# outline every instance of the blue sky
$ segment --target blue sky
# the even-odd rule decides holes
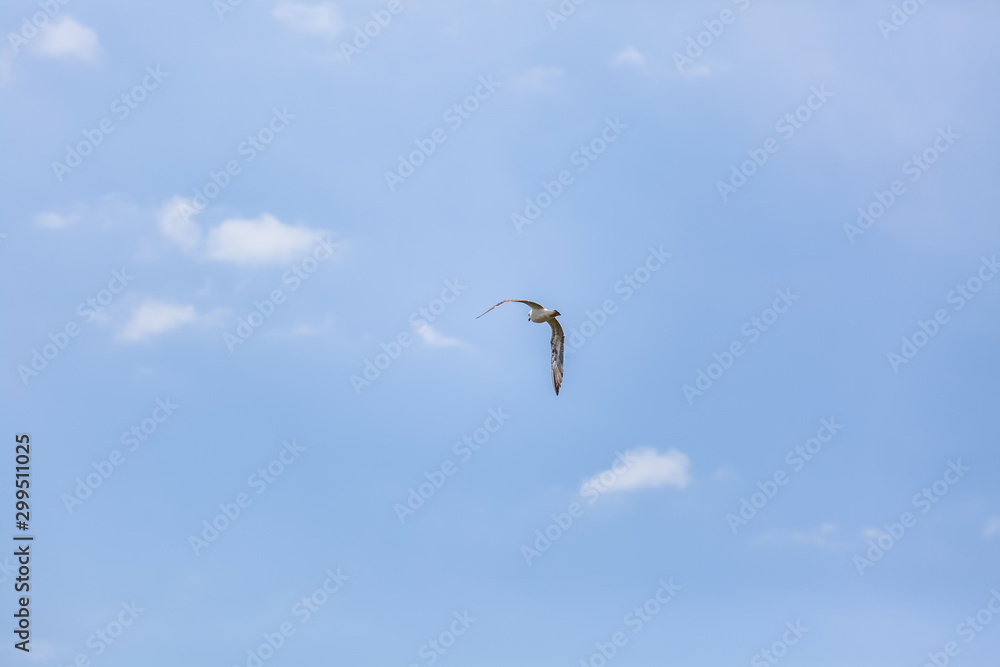
[[[444,2],[7,3],[0,66],[2,97],[3,414],[7,433],[32,436],[32,652],[27,656],[5,639],[2,664],[195,665],[728,665],[994,665],[1000,644],[1000,502],[995,425],[1000,326],[997,136],[1000,8],[989,2]],[[547,327],[529,323],[519,303],[474,318],[503,298],[527,298],[559,310],[569,345],[561,395],[552,393]],[[14,613],[13,559],[0,557],[0,608]],[[12,490],[13,442],[2,467]]]

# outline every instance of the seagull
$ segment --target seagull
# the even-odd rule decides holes
[[[563,377],[564,353],[564,332],[556,317],[561,316],[560,311],[547,309],[535,302],[517,299],[507,299],[498,303],[476,318],[476,320],[500,305],[509,302],[517,302],[525,304],[531,308],[528,319],[532,322],[539,323],[547,322],[552,329],[551,348],[551,363],[553,384],[557,397],[561,386]]]

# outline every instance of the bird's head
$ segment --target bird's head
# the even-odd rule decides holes
[[[561,314],[558,310],[554,311],[554,316],[559,317],[557,316],[561,316]]]

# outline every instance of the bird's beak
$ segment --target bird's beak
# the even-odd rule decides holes
[[[554,314],[554,316],[561,316],[561,313],[559,311],[555,311]]]

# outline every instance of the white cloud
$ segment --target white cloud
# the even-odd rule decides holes
[[[624,65],[630,65],[640,67],[644,64],[644,58],[635,48],[630,46],[619,53],[613,58],[612,63],[617,66]]]
[[[63,228],[68,226],[75,222],[79,217],[75,214],[70,214],[64,215],[53,212],[46,212],[36,215],[35,220],[35,224],[41,227],[55,229]]]
[[[338,9],[333,3],[323,3],[312,5],[299,2],[285,1],[278,4],[272,12],[273,17],[287,27],[295,31],[318,36],[334,37],[344,30],[345,25]]]
[[[296,227],[283,224],[273,216],[265,213],[255,220],[235,219],[226,220],[208,233],[206,252],[208,257],[215,260],[240,264],[257,264],[289,262],[305,254],[322,235],[322,231],[301,227]]]
[[[553,89],[557,80],[562,77],[563,71],[556,67],[535,67],[530,69],[519,77],[514,80],[513,85],[517,88],[531,90],[541,92],[547,92]]]
[[[425,324],[416,328],[416,332],[425,344],[436,347],[448,347],[460,345],[461,341],[457,339],[444,336],[429,324]]]
[[[185,249],[191,249],[197,246],[201,239],[201,230],[194,218],[197,212],[193,200],[178,196],[175,196],[164,204],[158,213],[158,227],[162,234]]]
[[[994,536],[1000,534],[1000,517],[996,516],[987,518],[984,524],[982,533],[984,538],[989,538]]]
[[[197,314],[194,306],[177,304],[152,300],[148,300],[135,309],[131,319],[127,322],[118,335],[119,340],[130,342],[144,341],[156,335],[166,332],[197,320]]]
[[[619,455],[612,467],[593,476],[581,485],[581,493],[591,488],[601,493],[636,489],[647,487],[672,486],[684,489],[690,482],[690,462],[687,455],[676,449],[672,449],[663,454],[658,454],[654,448],[648,447],[635,450],[629,450]]]
[[[69,16],[63,16],[53,20],[41,29],[33,46],[35,52],[39,55],[57,58],[64,57],[77,58],[88,61],[92,61],[96,59],[100,51],[98,37],[95,31],[77,22]]]

